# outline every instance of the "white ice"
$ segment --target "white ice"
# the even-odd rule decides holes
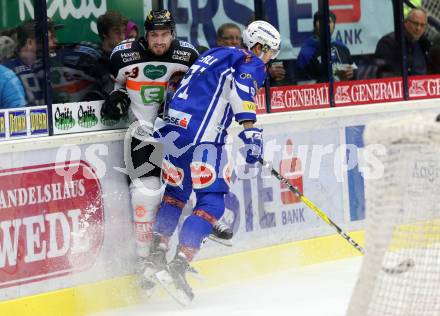
[[[195,291],[196,297],[189,307],[183,308],[170,298],[151,297],[145,304],[133,306],[100,314],[98,316],[129,316],[162,315],[171,316],[175,315],[184,316],[265,316],[279,315],[306,316],[344,316],[361,266],[361,258],[355,258],[336,261],[281,271],[247,280],[240,280],[236,282],[202,291]]]

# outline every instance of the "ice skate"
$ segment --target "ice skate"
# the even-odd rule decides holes
[[[140,287],[144,290],[151,296],[154,292],[156,285],[156,279],[154,274],[158,271],[163,270],[166,266],[166,253],[168,249],[166,244],[160,242],[160,236],[155,236],[150,252],[150,255],[144,259],[142,277],[140,283]]]
[[[209,239],[225,246],[232,247],[232,242],[230,241],[233,237],[233,233],[231,229],[225,224],[223,222],[217,221],[217,222],[213,227],[212,233],[208,236]]]
[[[156,283],[149,280],[144,277],[144,273],[147,264],[148,258],[144,257],[138,257],[136,263],[135,274],[137,278],[137,282],[139,287],[147,297],[149,297],[153,295]]]

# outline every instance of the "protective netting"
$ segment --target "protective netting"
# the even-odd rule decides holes
[[[365,131],[364,138],[366,145],[384,146],[386,153],[374,167],[383,169],[383,175],[376,179],[365,179],[366,207],[366,218],[365,255],[358,282],[355,288],[348,311],[348,316],[360,316],[364,315],[375,316],[427,316],[440,315],[440,123],[435,122],[435,115],[428,115],[376,122],[368,125]],[[401,273],[390,273],[386,270],[409,260],[415,264]]]

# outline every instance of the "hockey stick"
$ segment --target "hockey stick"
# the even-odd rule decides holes
[[[362,254],[366,254],[364,248],[348,235],[335,223],[320,209],[312,202],[303,195],[296,187],[289,183],[289,181],[281,175],[273,168],[271,168],[271,174],[275,176],[279,181],[287,186],[291,192],[295,193],[300,199],[304,203],[311,209],[323,220],[337,231],[337,233]],[[407,259],[392,268],[388,268],[382,267],[383,271],[389,274],[398,274],[403,273],[409,270],[416,263],[411,259]],[[270,167],[269,163],[260,158],[259,161],[264,167]]]

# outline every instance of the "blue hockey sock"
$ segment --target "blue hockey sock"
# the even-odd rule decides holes
[[[182,212],[183,207],[185,203],[175,200],[170,201],[170,197],[164,196],[163,200],[160,206],[160,208],[157,214],[154,228],[154,232],[156,232],[164,236],[170,237],[174,232],[177,226],[180,217]],[[179,202],[182,204],[177,203],[175,202]]]
[[[179,236],[179,244],[188,247],[199,249],[204,238],[212,232],[212,229],[216,222],[224,213],[224,193],[220,192],[196,192],[197,199],[197,203],[192,214],[185,220]]]
[[[212,229],[212,224],[211,224],[199,216],[192,214],[185,221],[181,230],[179,238],[179,244],[189,247],[199,249],[204,238],[211,233]]]

